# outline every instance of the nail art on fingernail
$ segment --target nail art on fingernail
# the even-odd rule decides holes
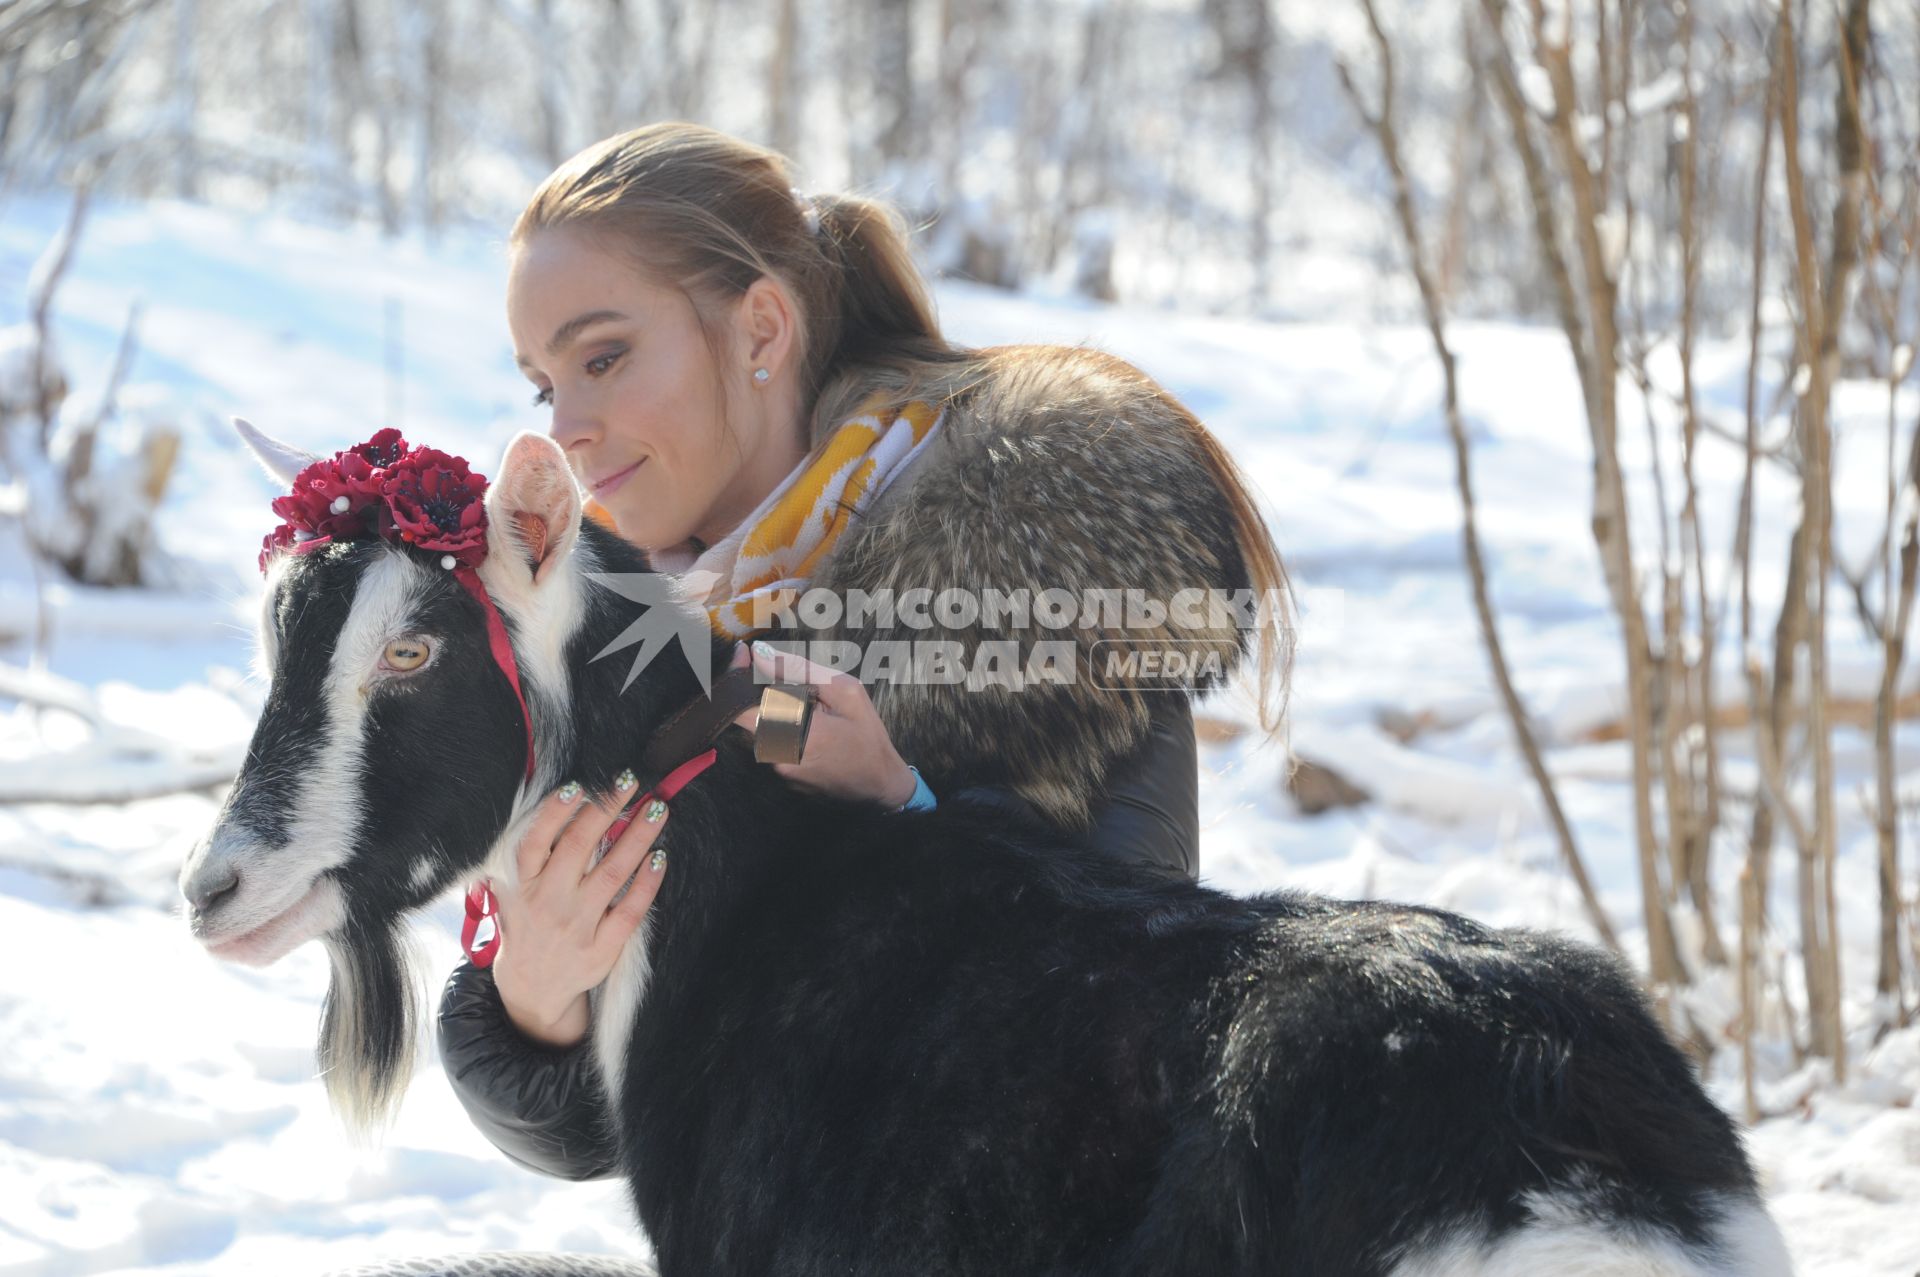
[[[652,850],[649,859],[649,864],[652,871],[657,873],[663,871],[667,860],[667,850],[663,847],[657,847]]]
[[[774,654],[773,650],[769,644],[763,641],[755,640],[752,645],[752,650],[754,655],[764,660],[771,660]]]
[[[582,789],[580,782],[569,780],[557,791],[557,795],[563,803],[571,803],[578,797]]]
[[[649,801],[644,810],[644,820],[649,823],[659,823],[667,813],[667,805],[664,800],[656,798]]]
[[[631,769],[624,770],[615,778],[613,783],[616,790],[622,793],[630,792],[637,784],[637,778]]]

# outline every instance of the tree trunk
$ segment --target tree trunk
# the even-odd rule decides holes
[[[799,81],[799,32],[797,0],[774,0],[775,8],[773,45],[769,57],[765,134],[771,147],[784,155],[796,158],[804,107],[804,91]]]

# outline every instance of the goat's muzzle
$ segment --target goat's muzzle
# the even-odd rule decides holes
[[[253,845],[250,840],[237,840],[218,828],[188,858],[179,876],[186,917],[192,934],[216,957],[255,966],[269,965],[302,943],[335,928],[344,916],[344,901],[336,882],[326,874],[303,876],[298,867]]]

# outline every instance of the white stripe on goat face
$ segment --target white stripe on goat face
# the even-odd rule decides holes
[[[359,780],[366,744],[367,689],[386,644],[407,632],[427,571],[404,554],[385,553],[375,556],[355,580],[353,600],[336,639],[322,685],[322,733],[303,756],[300,779],[281,845],[271,846],[248,837],[243,845],[222,847],[228,831],[216,836],[213,855],[224,851],[248,888],[244,917],[222,926],[224,931],[272,917],[295,902],[317,876],[350,860],[364,825],[364,794]],[[281,593],[278,569],[270,579],[261,642],[271,665],[279,661],[272,614]]]
[[[429,574],[403,553],[375,555],[347,584],[352,592],[323,670],[303,687],[317,711],[306,729],[311,739],[280,738],[265,755],[252,757],[209,839],[192,853],[182,871],[182,889],[192,901],[197,887],[217,890],[220,882],[235,882],[239,889],[207,918],[195,921],[195,932],[219,954],[255,964],[272,961],[304,940],[340,926],[346,903],[339,882],[325,874],[350,860],[366,823],[362,780],[367,741],[367,692],[385,645],[406,632]],[[302,654],[278,649],[273,609],[286,605],[283,560],[271,573],[261,638],[277,681],[300,676],[282,664]],[[278,818],[266,824],[247,814],[261,803],[283,803]]]
[[[346,864],[358,842],[365,819],[364,794],[360,780],[365,749],[368,694],[384,650],[390,642],[408,633],[421,596],[429,582],[427,569],[402,552],[378,554],[357,580],[352,606],[336,640],[324,686],[325,734],[316,746],[289,825],[289,840],[283,852],[297,855],[299,872],[306,877]]]

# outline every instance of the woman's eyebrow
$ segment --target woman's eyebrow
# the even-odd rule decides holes
[[[557,356],[587,327],[600,322],[625,320],[629,317],[621,312],[609,310],[597,310],[578,315],[559,326],[547,344],[547,354],[551,357]],[[525,357],[516,355],[516,363],[524,368],[529,366]]]

